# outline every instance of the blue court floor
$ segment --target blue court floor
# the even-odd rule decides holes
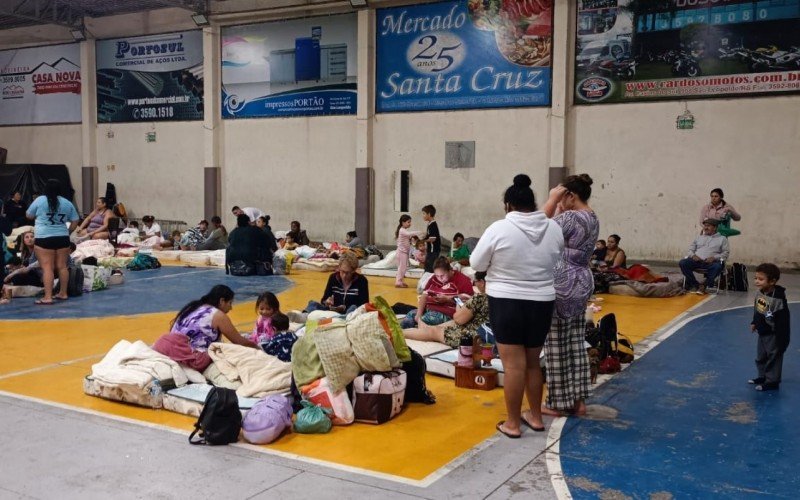
[[[240,277],[228,275],[220,268],[189,268],[164,266],[157,270],[125,271],[125,283],[105,290],[89,293],[47,306],[34,305],[35,298],[16,298],[0,309],[0,316],[4,319],[29,319],[34,316],[38,319],[101,317],[142,314],[177,310],[190,301],[198,298],[217,284],[227,285],[234,290],[237,302],[251,301],[266,290],[277,294],[289,288],[293,283],[282,276],[256,276]]]
[[[797,498],[800,491],[798,421],[800,410],[800,344],[795,337],[785,355],[782,386],[779,391],[760,393],[745,381],[756,375],[754,361],[757,337],[749,330],[753,307],[743,307],[701,316],[688,323],[628,369],[601,387],[589,402],[618,410],[618,416],[607,420],[569,419],[564,427],[560,444],[561,465],[573,498],[605,498],[616,492],[635,498],[731,498],[754,497]],[[800,304],[790,304],[794,335],[800,330]]]

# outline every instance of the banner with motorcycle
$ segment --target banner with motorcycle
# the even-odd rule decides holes
[[[763,95],[774,95],[800,91],[800,0],[761,1],[727,0],[661,0],[655,1],[621,0],[578,0],[575,100],[577,104]]]
[[[81,123],[81,84],[79,43],[66,44],[0,51],[0,125],[24,125],[54,123]]]
[[[357,25],[356,14],[339,15],[288,20],[222,28],[222,64],[223,118],[237,118],[342,115],[356,114],[357,105]]]
[[[418,111],[535,106],[549,106],[551,94],[552,23],[553,0],[460,0],[377,10],[376,82],[376,108],[378,112]]]
[[[96,42],[97,80],[97,119],[99,123],[148,121],[186,121],[203,119],[203,43],[201,30],[104,40]]]

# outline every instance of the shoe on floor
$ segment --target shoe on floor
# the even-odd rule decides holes
[[[705,295],[706,293],[706,289],[705,285],[700,285],[698,289],[695,293],[699,295]]]
[[[772,383],[764,382],[766,383],[759,384],[755,386],[755,390],[760,391],[765,391],[778,390],[779,388],[779,383]]]
[[[763,377],[755,377],[757,378],[750,379],[748,380],[748,384],[757,385],[762,384],[767,380]]]

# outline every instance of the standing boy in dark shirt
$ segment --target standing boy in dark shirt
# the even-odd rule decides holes
[[[433,273],[433,267],[435,260],[439,257],[441,250],[441,240],[438,225],[435,220],[436,210],[433,205],[427,205],[422,208],[423,220],[427,222],[426,247],[426,256],[424,268],[425,272]]]
[[[759,391],[775,390],[780,387],[783,355],[789,345],[790,335],[790,316],[784,288],[776,284],[780,276],[780,269],[774,264],[767,263],[759,265],[756,269],[754,281],[758,290],[755,300],[753,317],[750,330],[758,334],[758,338],[756,364],[759,376],[747,382],[755,385],[755,389]]]

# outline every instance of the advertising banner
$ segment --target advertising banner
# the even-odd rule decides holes
[[[357,105],[357,32],[356,13],[224,28],[222,34],[222,67],[223,105],[222,114],[224,118],[338,115],[355,114]]]
[[[665,99],[681,99],[782,94],[800,91],[800,0],[662,0],[649,2],[625,0],[578,0],[575,103],[626,102]]]
[[[551,87],[552,26],[552,0],[461,0],[378,10],[377,17],[376,106],[378,112],[415,111],[536,106],[550,105]]]
[[[99,123],[148,121],[183,121],[203,119],[203,43],[201,30],[98,41],[96,45],[97,75],[97,102]]]
[[[0,51],[0,125],[23,125],[57,123],[81,123],[81,95],[80,50],[78,43],[67,44]]]

